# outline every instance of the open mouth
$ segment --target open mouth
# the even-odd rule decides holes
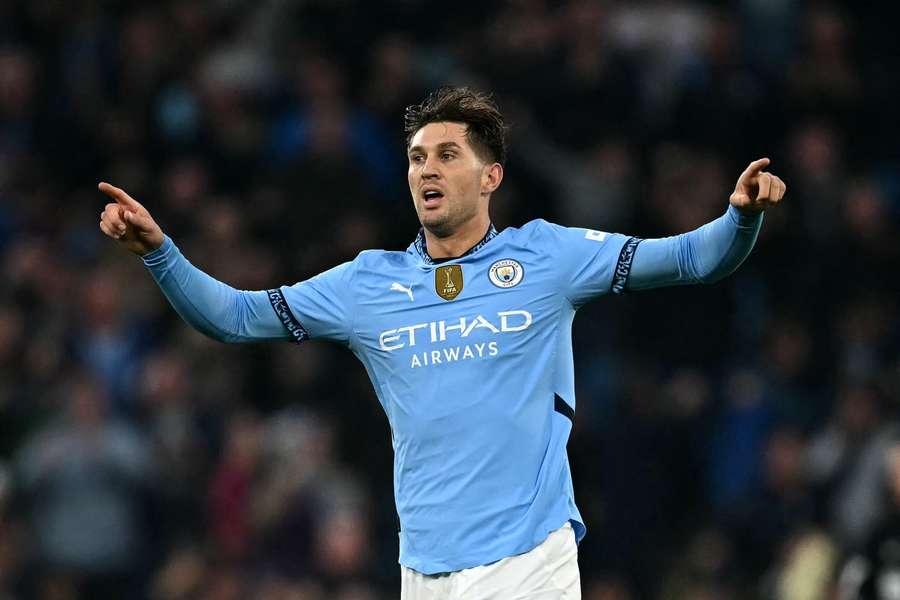
[[[438,190],[427,190],[423,192],[423,203],[426,208],[431,207],[437,206],[443,198],[444,196],[442,192]]]

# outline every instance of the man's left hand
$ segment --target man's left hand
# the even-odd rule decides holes
[[[786,191],[786,185],[780,178],[773,174],[762,170],[770,164],[770,159],[762,158],[752,162],[738,179],[734,192],[730,197],[730,204],[744,214],[749,215],[758,214],[770,207],[777,205],[783,198]]]

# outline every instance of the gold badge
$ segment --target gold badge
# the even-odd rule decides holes
[[[461,266],[456,264],[438,267],[435,271],[435,287],[437,294],[446,300],[453,300],[460,294],[463,289],[463,275]]]

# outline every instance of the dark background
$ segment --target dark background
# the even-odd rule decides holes
[[[539,1],[479,2],[243,0],[142,2],[0,1],[0,599],[369,600],[399,597],[390,431],[362,368],[347,351],[327,344],[228,346],[204,339],[179,321],[137,259],[100,234],[98,180],[119,184],[143,203],[194,264],[239,288],[263,289],[304,279],[370,248],[405,249],[418,229],[405,179],[402,109],[439,85],[465,83],[494,92],[510,124],[511,156],[491,213],[499,228],[538,218],[651,238],[688,231],[722,214],[739,172],[764,155],[789,188],[783,205],[766,216],[757,247],[738,272],[718,284],[603,298],[582,310],[575,326],[578,408],[569,448],[578,502],[590,530],[579,551],[586,600],[668,599],[829,598],[858,587],[856,555],[878,561],[873,544],[896,529],[900,330],[898,326],[900,179],[899,43],[891,20],[867,3],[832,4],[778,0],[711,2]]]

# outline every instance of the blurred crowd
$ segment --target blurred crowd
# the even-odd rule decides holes
[[[143,203],[195,265],[241,289],[264,289],[305,279],[368,248],[404,249],[419,228],[406,187],[402,110],[438,85],[466,83],[494,92],[510,123],[511,156],[491,213],[499,229],[537,218],[648,237],[683,233],[723,213],[737,176],[751,160],[765,155],[789,187],[784,205],[767,215],[757,247],[738,273],[712,286],[670,289],[601,299],[582,310],[575,326],[578,408],[569,447],[577,499],[590,531],[579,551],[586,600],[900,599],[900,145],[898,41],[890,20],[866,3],[825,4],[775,0],[696,1],[518,0],[441,4],[412,0],[176,0],[135,2],[0,0],[0,599],[293,600],[384,600],[398,597],[397,524],[392,495],[390,429],[364,373],[350,353],[328,344],[228,346],[207,340],[180,322],[138,260],[99,233],[100,179],[122,186]]]

